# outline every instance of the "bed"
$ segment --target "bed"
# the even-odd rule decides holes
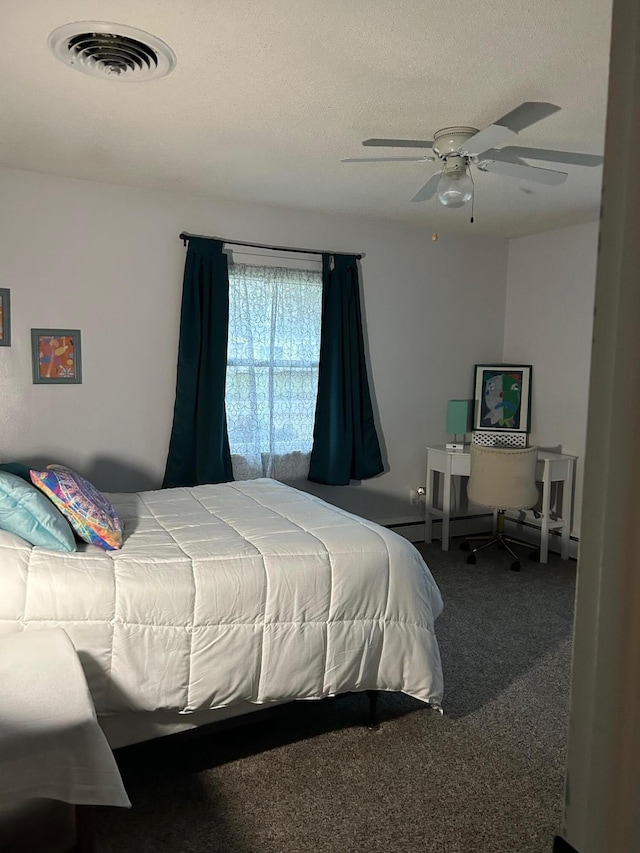
[[[442,608],[441,593],[415,546],[393,532],[330,505],[316,497],[269,479],[108,496],[124,524],[123,548],[110,552],[85,543],[71,554],[31,546],[14,534],[0,530],[0,633],[62,626],[78,651],[101,724],[113,747],[296,699],[317,699],[353,691],[402,691],[437,709],[441,708],[443,681],[434,623]]]

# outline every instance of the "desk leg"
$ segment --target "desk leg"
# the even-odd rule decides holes
[[[541,530],[540,555],[540,563],[545,564],[548,562],[549,526],[550,520],[550,502],[551,496],[550,465],[548,460],[545,459],[543,473],[542,505],[541,509],[542,513]]]
[[[444,475],[443,494],[442,540],[442,550],[449,551],[449,534],[450,528],[451,506],[452,478],[451,469],[451,460],[447,459],[447,469]]]
[[[429,545],[432,541],[432,518],[431,509],[433,506],[433,487],[434,473],[433,469],[428,468],[425,487],[426,487],[425,502],[425,543]]]
[[[569,559],[570,551],[571,519],[572,492],[573,490],[573,470],[574,464],[572,459],[568,465],[567,479],[563,481],[563,488],[562,511],[563,525],[561,533],[561,557],[564,561]]]

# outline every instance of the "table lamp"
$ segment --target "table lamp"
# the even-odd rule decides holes
[[[470,421],[473,401],[469,400],[449,400],[447,403],[446,430],[448,434],[453,435],[454,439],[452,442],[447,442],[446,449],[453,450],[464,450],[464,441],[465,435],[470,429]]]

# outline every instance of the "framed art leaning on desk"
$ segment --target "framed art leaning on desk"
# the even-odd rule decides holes
[[[473,430],[485,430],[527,434],[530,430],[531,386],[532,365],[493,364],[475,364],[474,399],[475,397]]]

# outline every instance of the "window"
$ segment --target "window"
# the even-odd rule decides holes
[[[301,269],[233,263],[229,267],[230,302],[226,389],[227,424],[235,479],[269,476],[281,479],[296,479],[306,477],[312,443],[318,380],[322,297],[322,275],[320,270]]]

